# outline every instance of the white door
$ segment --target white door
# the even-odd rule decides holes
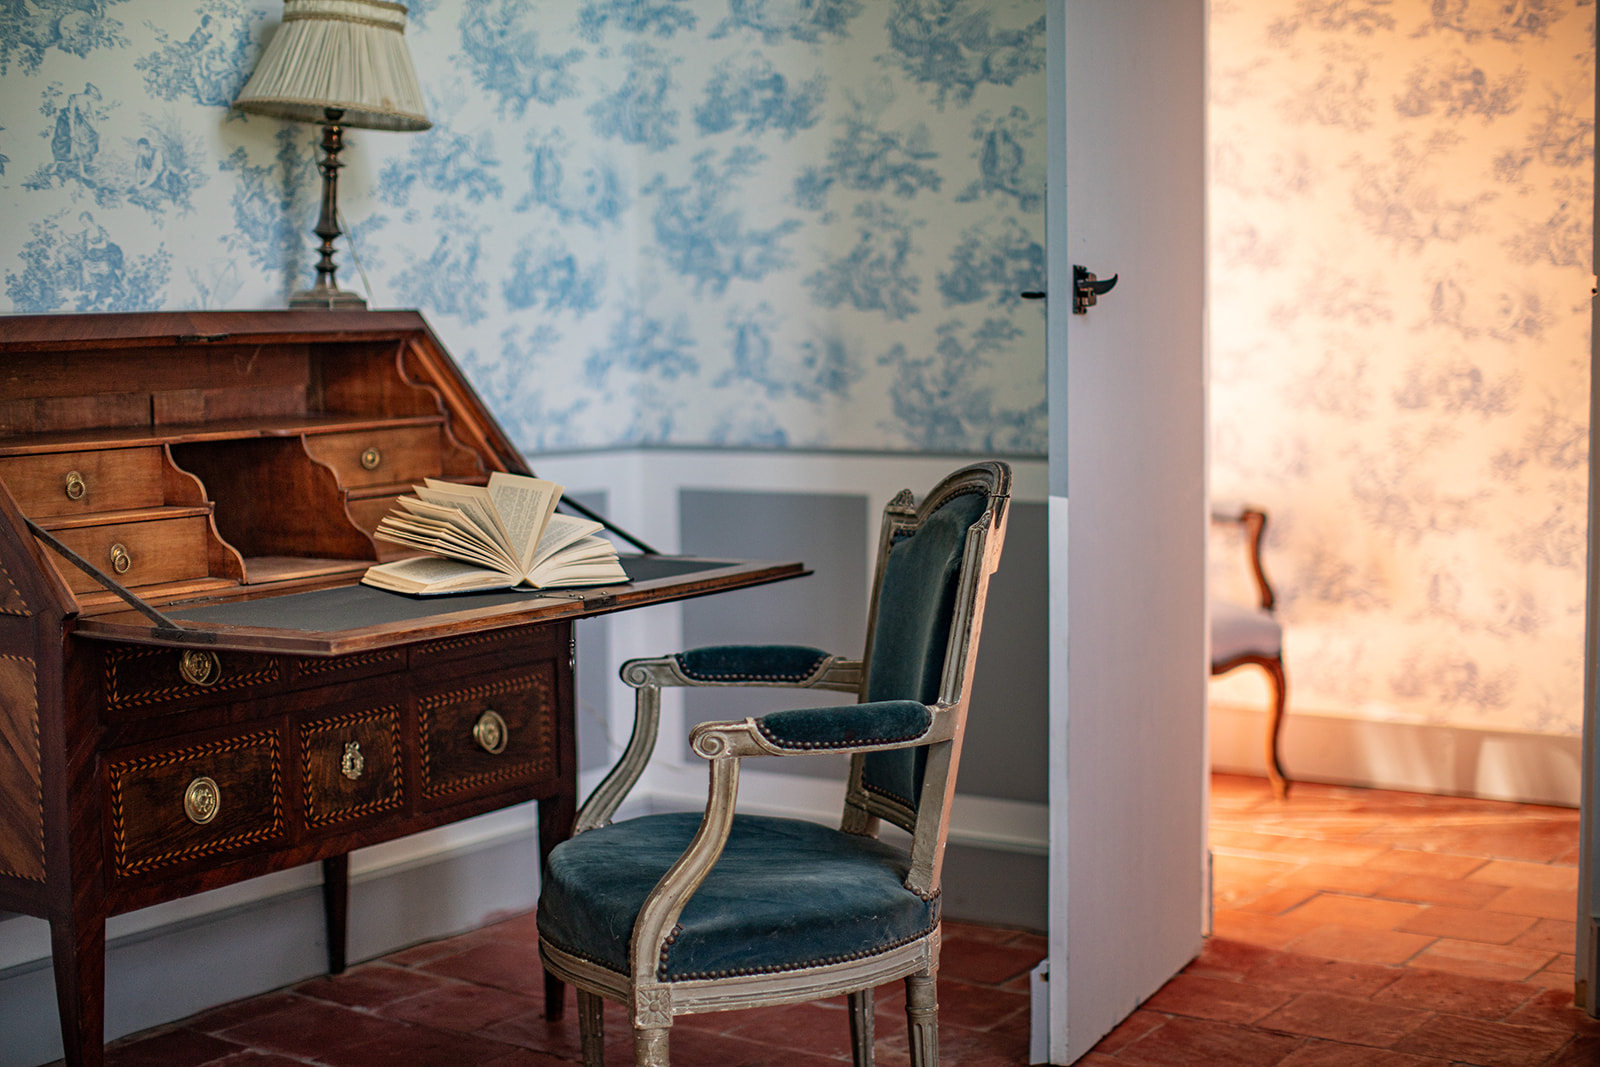
[[[1052,0],[1048,6],[1050,59],[1049,311],[1051,591],[1051,772],[1050,1063],[1071,1064],[1193,957],[1201,946],[1207,892],[1205,724],[1207,666],[1204,561],[1206,531],[1205,164],[1206,0]],[[1070,313],[1073,264],[1119,282],[1082,316]]]

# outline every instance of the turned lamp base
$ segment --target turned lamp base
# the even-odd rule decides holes
[[[363,297],[348,291],[332,287],[315,287],[292,293],[288,303],[289,308],[316,308],[332,310],[365,310],[368,304]]]

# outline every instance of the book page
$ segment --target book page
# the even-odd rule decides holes
[[[417,595],[424,595],[508,588],[518,581],[517,577],[449,559],[434,557],[417,557],[373,566],[363,576],[362,583],[391,591]]]
[[[532,569],[541,537],[564,488],[551,481],[494,471],[489,477],[488,494],[508,533],[513,554],[519,560],[523,574]]]
[[[559,514],[553,514],[539,541],[529,571],[533,570],[556,553],[570,545],[603,529],[603,523]],[[609,542],[603,542],[607,548],[613,550]]]
[[[520,559],[520,549],[510,535],[500,517],[487,489],[479,486],[463,485],[426,478],[424,486],[412,486],[418,497],[425,502],[458,509],[468,520],[479,527],[485,536],[500,543],[509,559]]]

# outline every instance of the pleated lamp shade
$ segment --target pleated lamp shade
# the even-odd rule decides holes
[[[326,108],[342,110],[338,123],[350,127],[404,131],[427,130],[431,125],[404,37],[407,9],[404,4],[372,0],[285,0],[283,22],[233,106],[243,111],[315,124],[329,123]]]

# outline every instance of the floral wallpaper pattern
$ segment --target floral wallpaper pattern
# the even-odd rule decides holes
[[[1213,497],[1262,503],[1272,515],[1266,563],[1281,593],[1292,707],[1365,717],[1578,735],[1582,716],[1595,31],[1594,0],[1213,0],[1211,135]],[[1243,564],[1238,545],[1219,540],[1212,549],[1214,582],[1231,583]]]
[[[360,292],[368,279],[375,307],[420,307],[520,444],[530,450],[649,444],[851,448],[1043,454],[1045,445],[1043,310],[1016,297],[1043,284],[1044,0],[413,0],[407,34],[435,127],[422,135],[350,130],[339,198],[348,233],[339,261],[341,286]],[[0,6],[0,308],[19,313],[274,306],[311,282],[317,129],[228,110],[282,13],[274,0],[31,0]]]

